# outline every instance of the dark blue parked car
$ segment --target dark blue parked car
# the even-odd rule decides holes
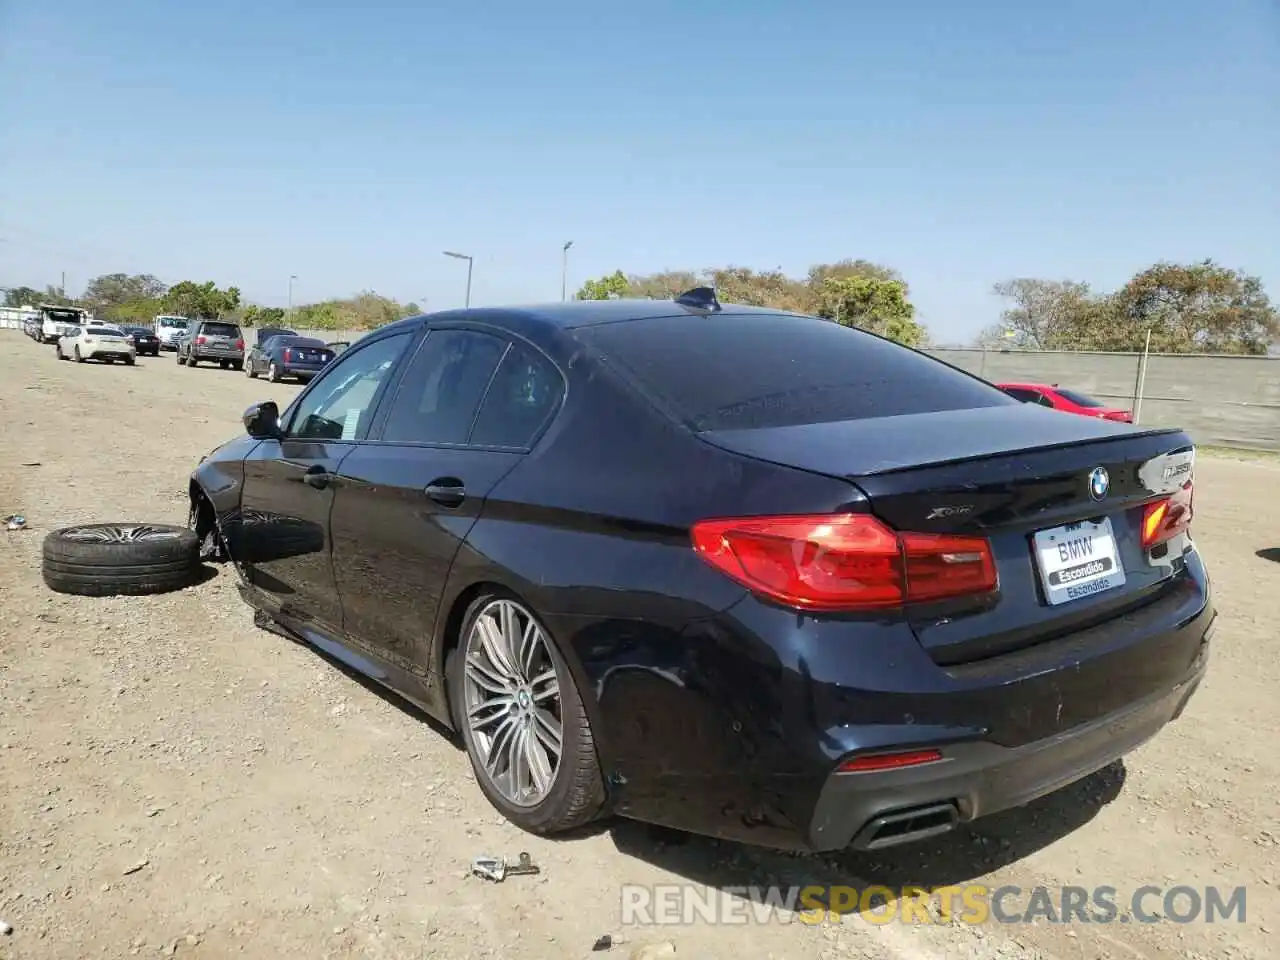
[[[279,382],[282,378],[292,376],[306,382],[322,370],[337,355],[324,342],[317,339],[287,333],[274,335],[262,340],[250,351],[245,362],[246,374],[251,380],[263,373],[270,382]]]
[[[245,434],[212,451],[191,476],[191,521],[207,557],[232,561],[258,625],[307,642],[400,693],[460,733],[484,794],[509,820],[537,833],[563,832],[608,812],[735,840],[799,849],[878,848],[933,836],[972,819],[1031,801],[1123,757],[1180,715],[1207,670],[1214,614],[1207,571],[1190,534],[1195,450],[1186,432],[1076,417],[1015,400],[989,383],[904,346],[822,319],[719,303],[704,289],[674,301],[581,301],[529,308],[453,310],[394,322],[360,338],[282,411],[266,400],[245,411]]]

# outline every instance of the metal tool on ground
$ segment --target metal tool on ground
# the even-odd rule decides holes
[[[526,852],[521,852],[514,863],[505,858],[482,856],[475,858],[472,865],[472,873],[476,875],[495,882],[503,882],[508,876],[523,875],[535,875],[541,872],[540,868],[532,862],[530,855]]]

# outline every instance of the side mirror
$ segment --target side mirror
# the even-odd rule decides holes
[[[263,401],[252,405],[245,411],[242,417],[242,421],[248,435],[255,439],[265,439],[276,438],[281,435],[278,405],[273,401]]]

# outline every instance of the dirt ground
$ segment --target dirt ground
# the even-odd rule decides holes
[[[236,372],[178,367],[170,353],[132,367],[66,364],[16,331],[0,331],[0,514],[24,513],[30,527],[0,538],[0,959],[154,955],[338,958],[674,956],[702,958],[1101,958],[1270,957],[1280,928],[1280,750],[1280,639],[1275,628],[1280,567],[1258,550],[1280,559],[1279,463],[1203,457],[1198,468],[1196,536],[1212,573],[1221,617],[1209,678],[1182,719],[1123,762],[1029,807],[892,856],[791,857],[613,822],[566,841],[535,839],[506,824],[485,802],[457,745],[403,704],[368,687],[311,651],[254,628],[226,568],[189,590],[160,597],[94,600],[55,595],[39,575],[40,539],[52,528],[83,520],[185,521],[187,476],[202,454],[239,431],[239,414],[250,401],[271,397],[284,404],[298,387],[249,381]],[[990,885],[1115,887],[1121,903],[1144,884],[1246,887],[1246,922],[880,925],[854,915],[837,924],[625,926],[620,887],[683,882],[718,887],[767,883],[952,884],[968,881]],[[529,851],[543,873],[491,883],[468,875],[473,856]],[[592,953],[604,933],[613,947]]]

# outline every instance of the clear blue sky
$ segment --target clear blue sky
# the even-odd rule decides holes
[[[934,336],[957,341],[997,317],[991,283],[1015,275],[1070,277],[1110,288],[1157,259],[1214,259],[1261,275],[1280,301],[1280,7],[1275,0],[1097,0],[1043,4],[994,0],[651,2],[373,2],[0,0],[0,285],[56,283],[65,269],[70,292],[98,273],[123,271],[236,283],[253,302],[283,305],[292,273],[298,302],[368,289],[441,309],[462,303],[466,265],[440,256],[445,248],[475,254],[474,303],[558,300],[561,244],[571,238],[570,285],[619,267],[629,272],[735,264],[802,274],[810,263],[863,256],[901,269]]]

